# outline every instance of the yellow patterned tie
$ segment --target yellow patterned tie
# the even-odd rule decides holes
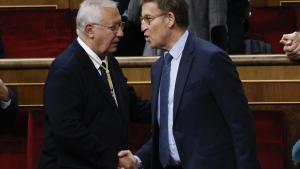
[[[101,68],[105,70],[107,80],[110,90],[110,92],[112,96],[113,97],[116,104],[118,106],[117,100],[116,97],[114,90],[112,81],[108,65],[108,60],[106,55],[104,60],[103,60],[101,65],[100,66]]]

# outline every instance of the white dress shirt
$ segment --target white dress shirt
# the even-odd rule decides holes
[[[85,51],[89,56],[91,59],[95,67],[98,71],[101,76],[100,66],[102,63],[102,61],[95,52],[90,49],[91,48],[87,46],[80,38],[81,37],[77,37],[77,40],[79,44]]]
[[[102,61],[94,51],[92,51],[90,47],[85,44],[86,43],[79,38],[81,37],[78,37],[77,40],[79,44],[85,51],[88,55],[92,61],[95,67],[98,71],[98,72],[101,76],[100,64],[101,65],[103,61]],[[117,106],[118,106],[118,102],[117,100],[115,91],[113,85],[113,81],[112,84],[112,96]]]
[[[177,164],[181,163],[179,156],[177,147],[175,141],[172,128],[173,128],[173,112],[174,98],[174,94],[176,82],[177,75],[180,62],[182,55],[183,50],[188,36],[188,31],[185,31],[185,32],[175,44],[169,52],[173,57],[172,62],[171,60],[170,80],[169,92],[168,99],[168,111],[169,109],[168,116],[168,127],[169,141],[170,155],[173,161]],[[160,120],[160,95],[159,93],[158,100],[158,117],[157,115],[158,123]]]

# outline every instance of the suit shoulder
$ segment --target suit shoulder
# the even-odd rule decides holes
[[[194,36],[193,41],[195,45],[195,49],[201,52],[210,53],[223,53],[225,54],[226,52],[211,42],[208,41],[200,38],[199,37],[195,37]]]
[[[75,48],[74,45],[71,44],[68,48],[63,51],[53,62],[50,67],[49,71],[58,72],[64,70],[68,72],[68,71],[70,72],[78,70],[79,64],[80,66],[80,62],[78,59],[78,49]]]
[[[228,57],[229,58],[228,54],[223,50],[217,46],[210,42],[197,37],[192,38],[194,45],[194,52],[197,54],[195,55],[199,57],[203,60],[204,59],[212,60],[210,59],[226,58]]]

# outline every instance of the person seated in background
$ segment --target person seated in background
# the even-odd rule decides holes
[[[292,149],[292,160],[293,160],[295,165],[300,166],[300,138],[294,145]]]
[[[0,122],[0,127],[1,131],[7,128],[15,121],[18,107],[17,106],[17,101],[15,93],[11,90],[7,88],[2,79],[0,77],[0,117],[1,115]]]
[[[282,43],[284,45],[283,50],[287,55],[290,59],[297,60],[299,60],[300,58],[300,36],[299,32],[292,32],[294,33],[284,34],[282,37],[280,41],[280,43]]]

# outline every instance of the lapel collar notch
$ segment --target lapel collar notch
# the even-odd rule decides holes
[[[159,59],[154,63],[151,70],[152,70],[152,89],[152,108],[153,113],[151,114],[153,115],[152,122],[155,122],[157,118],[158,102],[159,89],[161,76],[163,63],[163,55],[161,55]]]
[[[92,81],[94,81],[97,87],[98,88],[94,90],[101,92],[111,104],[117,108],[117,107],[115,104],[115,102],[112,97],[109,91],[109,88],[106,87],[104,82],[102,80],[100,75],[98,71],[95,67],[92,61],[84,50],[79,44],[77,40],[75,40],[74,44],[75,50],[78,50],[77,54],[76,52],[76,56],[79,60],[80,65],[81,64],[86,75],[87,76],[93,79]]]
[[[194,45],[194,39],[192,35],[190,33],[187,40],[183,51],[181,60],[179,66],[176,80],[175,85],[174,97],[173,110],[173,119],[174,123],[175,123],[179,105],[182,97],[182,93],[183,93],[186,82],[192,65],[194,57],[193,53]]]

